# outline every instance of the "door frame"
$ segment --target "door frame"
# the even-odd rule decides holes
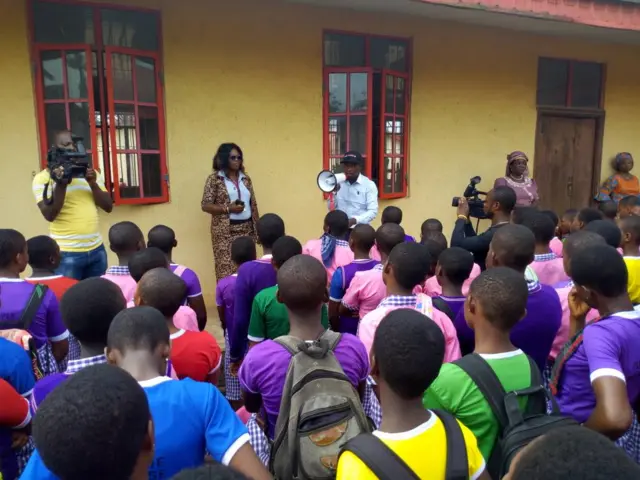
[[[537,164],[538,156],[541,150],[538,146],[538,135],[541,124],[542,117],[554,117],[590,119],[594,119],[596,123],[593,155],[592,162],[592,183],[591,188],[592,192],[591,205],[595,203],[593,198],[600,184],[600,179],[602,163],[604,128],[606,115],[604,110],[600,109],[580,109],[564,107],[548,107],[538,106],[535,131],[534,146],[534,169]]]

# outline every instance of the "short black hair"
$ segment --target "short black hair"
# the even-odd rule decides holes
[[[629,216],[621,219],[620,225],[621,233],[630,233],[633,238],[637,241],[640,240],[640,217],[636,216]]]
[[[164,225],[157,225],[148,232],[147,246],[157,248],[164,252],[165,254],[169,254],[176,245],[176,238],[175,231],[169,227]]]
[[[286,261],[278,270],[277,279],[280,300],[289,309],[293,311],[308,311],[318,308],[324,301],[326,296],[327,282],[327,273],[323,264],[313,257],[301,254],[293,257]]]
[[[619,248],[622,237],[622,233],[619,227],[613,222],[606,220],[596,220],[587,225],[584,230],[589,232],[593,232],[603,237],[607,244],[615,248]]]
[[[27,240],[27,248],[29,255],[29,265],[33,268],[37,268],[46,269],[51,268],[51,258],[55,256],[58,250],[58,246],[55,240],[48,236],[44,235],[33,237]]]
[[[616,218],[618,210],[618,205],[613,201],[607,201],[599,203],[598,207],[601,212],[605,218],[612,220]]]
[[[515,191],[511,187],[505,186],[500,186],[493,189],[493,194],[492,196],[494,201],[500,204],[500,210],[503,212],[508,214],[512,212],[516,204],[517,199]]]
[[[374,246],[375,242],[375,238],[376,234],[375,229],[368,224],[358,224],[353,228],[350,236],[350,240],[352,240],[355,246],[363,251],[368,251]]]
[[[585,480],[601,480],[605,479],[628,480],[634,480],[640,478],[640,467],[621,449],[600,433],[585,427],[578,425],[553,429],[541,437],[523,451],[513,468],[511,480],[533,480],[537,479],[554,480],[576,479]]]
[[[578,213],[577,216],[578,221],[584,224],[586,227],[590,222],[598,220],[603,220],[604,216],[600,210],[593,208],[589,207],[581,209]]]
[[[249,480],[247,477],[231,468],[221,464],[206,464],[197,468],[193,469],[184,470],[171,478],[171,480]]]
[[[256,260],[257,254],[255,242],[253,238],[248,236],[243,236],[235,239],[231,245],[231,258],[234,263],[239,266],[250,261]]]
[[[71,334],[82,344],[106,346],[108,332],[114,318],[127,307],[126,301],[120,288],[114,282],[98,277],[85,279],[70,287],[64,294],[60,302],[60,312],[64,323]]]
[[[640,198],[636,195],[628,195],[619,200],[619,207],[628,208],[632,208],[636,206],[640,206]]]
[[[535,214],[529,215],[524,219],[523,225],[531,230],[534,235],[536,243],[542,245],[548,245],[554,237],[556,226],[548,216],[537,211]]]
[[[421,232],[423,235],[430,231],[434,231],[443,232],[443,226],[440,220],[433,218],[429,218],[422,223],[421,228]]]
[[[146,350],[153,353],[160,345],[170,345],[170,334],[166,319],[160,311],[152,307],[146,306],[140,306],[126,309],[118,314],[114,319],[108,333],[107,345],[109,349],[115,349],[121,352],[125,352],[129,350]]]
[[[429,274],[431,275],[435,274],[435,269],[437,265],[440,255],[447,249],[447,244],[446,239],[443,234],[436,232],[432,232],[423,242],[424,246],[426,246],[429,253],[431,266]],[[436,234],[440,237],[435,237]]]
[[[505,267],[497,267],[483,272],[471,283],[469,295],[477,300],[481,306],[486,320],[499,329],[506,332],[512,329],[525,315],[528,296],[528,290],[527,283],[523,275],[515,270]]]
[[[474,256],[468,251],[459,247],[452,247],[443,251],[440,255],[438,261],[444,276],[455,285],[460,286],[469,278],[474,266]]]
[[[285,235],[285,227],[284,222],[281,217],[276,214],[268,213],[259,218],[257,222],[257,235],[261,245],[265,248],[271,249],[276,240]]]
[[[511,223],[519,225],[523,224],[529,217],[538,213],[538,208],[530,206],[517,206],[513,211],[511,217]]]
[[[17,255],[23,253],[27,245],[25,237],[19,232],[13,229],[0,229],[0,268],[4,268],[10,266],[16,259]]]
[[[276,241],[273,245],[272,254],[273,263],[279,268],[288,260],[294,256],[302,254],[302,246],[298,240],[291,236],[283,236]]]
[[[595,246],[599,246],[607,245],[607,243],[603,236],[595,232],[588,230],[583,230],[571,234],[563,241],[563,254],[570,257],[579,250],[591,248]]]
[[[139,282],[138,291],[140,297],[145,305],[156,309],[162,313],[165,318],[172,318],[176,313],[185,300],[187,292],[187,288],[183,279],[166,268],[155,268],[145,273]]]
[[[578,210],[576,209],[570,208],[565,211],[562,218],[565,219],[565,218],[571,221],[573,221],[573,220],[578,213]]]
[[[395,394],[405,399],[413,399],[421,397],[438,375],[444,359],[445,345],[445,338],[439,326],[426,316],[414,309],[398,309],[390,312],[381,322],[376,330],[373,342],[372,350],[374,358],[381,376]]]
[[[617,297],[627,292],[628,272],[623,258],[616,249],[607,245],[600,245],[585,249],[581,249],[571,256],[570,261],[571,276],[575,284],[591,289],[608,298]]]
[[[557,214],[552,210],[541,210],[540,213],[545,215],[549,217],[551,219],[555,226],[557,226],[559,222],[559,218]]]
[[[346,213],[340,210],[334,210],[327,213],[324,220],[324,224],[328,229],[329,234],[341,239],[345,237],[349,230],[349,219]]]
[[[114,366],[102,364],[86,367],[70,376],[49,394],[39,407],[33,422],[33,437],[38,451],[46,467],[59,478],[67,480],[128,480],[132,475],[149,430],[148,426],[151,416],[146,394],[136,380],[124,370]]]
[[[159,249],[154,247],[150,247],[141,250],[133,254],[130,258],[128,262],[129,273],[136,282],[139,282],[144,274],[148,271],[155,268],[168,268],[169,263],[165,254]]]
[[[431,269],[431,259],[428,247],[419,243],[411,242],[404,242],[395,246],[389,255],[387,264],[392,267],[395,279],[401,287],[410,290],[416,286],[424,282]]]
[[[388,255],[397,244],[404,242],[405,238],[405,231],[401,226],[391,223],[387,223],[379,227],[376,232],[376,244],[379,251]]]
[[[108,235],[111,250],[116,254],[120,253],[136,251],[141,241],[144,241],[144,235],[140,228],[134,223],[130,221],[122,221],[111,226]]]
[[[401,209],[395,206],[388,206],[382,211],[381,224],[390,223],[394,223],[400,225],[402,221],[403,217],[403,213]]]
[[[532,232],[526,227],[522,225],[508,224],[496,229],[491,242],[491,247],[496,256],[498,257],[501,265],[518,270],[524,271],[529,264],[533,261],[535,250],[535,238]]]

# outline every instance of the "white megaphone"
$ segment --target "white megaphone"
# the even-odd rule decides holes
[[[325,193],[330,193],[334,191],[339,183],[346,181],[346,175],[342,173],[335,174],[329,170],[323,170],[318,174],[317,179],[317,184],[321,191]]]

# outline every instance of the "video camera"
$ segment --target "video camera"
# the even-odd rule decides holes
[[[466,198],[469,206],[469,216],[478,219],[484,219],[488,218],[484,211],[484,207],[485,201],[478,196],[487,194],[488,193],[477,190],[476,185],[479,184],[482,180],[480,176],[475,176],[470,179],[470,182],[463,193],[463,197]],[[452,200],[452,206],[458,208],[460,197],[454,197]]]
[[[72,139],[75,149],[73,150],[52,146],[47,153],[47,166],[51,179],[56,183],[64,182],[69,183],[75,178],[85,178],[89,166],[89,159],[83,141],[83,137],[73,135]],[[47,184],[43,193],[43,200],[45,204],[50,205],[53,201],[53,197],[47,197],[49,184]]]

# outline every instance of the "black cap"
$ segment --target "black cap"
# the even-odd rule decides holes
[[[342,160],[341,159],[341,164],[346,164],[344,163],[352,164],[363,165],[364,161],[362,156],[359,152],[355,151],[349,151],[347,152],[346,152]]]

